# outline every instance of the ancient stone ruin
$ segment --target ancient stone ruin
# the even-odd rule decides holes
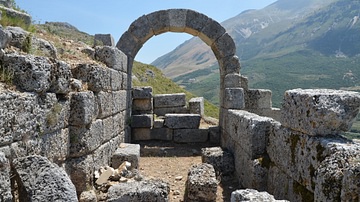
[[[78,64],[74,69],[64,62],[57,60],[54,47],[44,45],[46,41],[37,40],[37,47],[50,54],[46,56],[36,56],[7,51],[8,46],[17,46],[29,35],[25,31],[9,27],[0,29],[0,58],[2,69],[14,79],[17,91],[7,89],[0,83],[0,201],[11,201],[17,197],[21,201],[76,201],[81,198],[85,201],[96,201],[93,190],[96,185],[96,172],[106,166],[120,167],[130,165],[136,168],[139,156],[139,146],[132,144],[134,140],[162,140],[187,143],[209,141],[217,143],[220,147],[203,149],[203,164],[192,167],[189,171],[186,200],[191,201],[213,201],[217,173],[234,172],[239,184],[246,189],[232,192],[231,201],[251,200],[328,201],[358,201],[360,197],[360,145],[342,137],[340,133],[348,130],[359,111],[360,103],[360,93],[321,89],[296,89],[285,92],[282,109],[273,109],[271,102],[271,90],[248,89],[247,79],[240,74],[240,64],[235,52],[234,42],[219,23],[198,12],[184,9],[171,9],[159,11],[142,16],[133,22],[115,46],[98,46],[93,51],[94,57],[100,64]],[[131,87],[132,64],[137,53],[149,38],[167,32],[182,32],[197,36],[210,46],[220,65],[220,107],[219,126],[212,129],[199,129],[199,121],[203,114],[203,98],[197,98],[190,101],[187,109],[183,94],[163,95],[153,95],[149,87]],[[139,178],[131,183],[114,185],[108,189],[107,201],[168,201],[169,185],[160,181],[143,180]],[[154,120],[154,114],[163,118]]]

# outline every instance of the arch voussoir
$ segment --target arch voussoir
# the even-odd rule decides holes
[[[236,52],[236,49],[234,41],[228,33],[225,33],[220,37],[212,44],[211,48],[213,51],[217,60],[230,56],[234,56]]]
[[[203,28],[207,25],[207,23],[209,20],[209,18],[205,15],[192,10],[188,10],[186,18],[186,25],[185,32],[190,34],[194,36],[198,36]]]
[[[240,73],[241,66],[240,63],[238,56],[234,55],[230,55],[232,56],[225,57],[219,60],[218,61],[220,68],[220,74],[223,75],[231,74],[236,73]]]
[[[121,37],[118,42],[116,46],[116,47],[128,56],[128,57],[135,58],[136,55],[138,51],[139,51],[143,44],[130,33],[127,30]]]
[[[159,10],[161,11],[154,12],[147,15],[146,16],[155,35],[158,35],[170,31],[170,23],[169,14],[169,10]]]
[[[168,10],[169,16],[169,31],[174,32],[185,32],[186,24],[187,12],[189,11],[186,9],[170,9]]]
[[[136,38],[140,43],[144,43],[154,35],[154,32],[150,24],[146,15],[143,15],[132,23],[129,27],[128,32]]]
[[[198,37],[204,41],[207,45],[212,46],[215,41],[224,34],[226,33],[226,30],[217,22],[210,18],[209,19],[206,24],[206,25],[200,32],[198,36]]]

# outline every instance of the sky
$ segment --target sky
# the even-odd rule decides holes
[[[260,9],[276,1],[276,0],[176,0],[98,0],[16,0],[16,4],[22,9],[28,12],[33,18],[33,23],[58,22],[67,22],[76,27],[81,31],[85,32],[92,35],[97,34],[110,34],[114,37],[115,45],[121,36],[128,28],[131,23],[141,16],[163,9],[178,8],[192,9],[204,14],[220,23],[241,13],[242,11],[250,9]],[[193,36],[185,33],[172,33],[168,32],[151,38],[144,45],[140,50],[135,59],[145,63],[150,63],[159,57],[173,50],[179,45]]]

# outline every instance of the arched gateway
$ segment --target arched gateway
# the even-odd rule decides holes
[[[244,102],[239,102],[238,98],[243,94],[241,83],[242,78],[239,73],[240,69],[240,65],[238,57],[235,55],[236,49],[234,41],[226,31],[219,23],[205,15],[192,10],[184,9],[171,9],[167,10],[160,10],[140,17],[130,25],[128,30],[122,35],[117,44],[117,48],[119,49],[128,56],[128,84],[131,84],[131,72],[134,58],[145,42],[153,36],[168,32],[176,32],[187,33],[200,38],[205,43],[210,46],[214,54],[218,61],[220,69],[220,102],[221,108],[232,109],[239,109],[244,108]],[[221,114],[219,119],[222,119]]]

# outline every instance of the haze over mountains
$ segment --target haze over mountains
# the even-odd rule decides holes
[[[242,65],[241,73],[249,77],[250,87],[272,89],[274,96],[274,104],[278,107],[285,90],[295,88],[344,88],[352,90],[359,90],[360,80],[360,24],[359,20],[360,14],[360,1],[338,0],[302,0],[298,1],[288,0],[280,0],[260,10],[251,10],[245,11],[238,15],[221,23],[233,38],[237,47],[237,53]],[[219,80],[217,62],[210,48],[195,36],[167,54],[155,60],[152,64],[158,67],[169,77],[189,90],[210,100],[217,104]]]

